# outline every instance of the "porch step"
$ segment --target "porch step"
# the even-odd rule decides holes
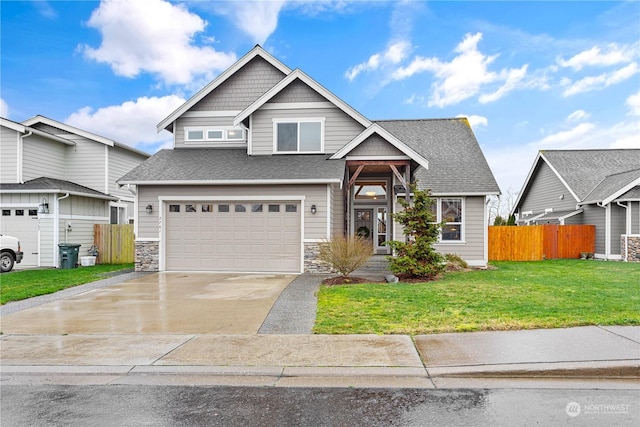
[[[390,273],[388,269],[389,265],[386,255],[373,255],[367,262],[364,266],[357,270],[353,274],[354,276],[363,275],[376,275],[380,274],[384,275]]]

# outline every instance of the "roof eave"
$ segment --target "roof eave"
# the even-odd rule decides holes
[[[110,139],[75,127],[40,115],[38,115],[30,119],[23,121],[22,124],[30,127],[38,123],[43,123],[50,126],[58,128],[71,133],[109,146],[115,146],[115,141]]]
[[[105,194],[104,195],[87,193],[74,191],[70,191],[62,189],[34,189],[22,190],[18,189],[12,190],[4,190],[3,188],[2,193],[21,194],[67,194],[78,196],[101,199],[115,201],[119,200],[119,198]]]
[[[342,159],[368,138],[375,133],[379,135],[396,148],[415,161],[426,169],[429,168],[428,160],[394,136],[385,129],[376,123],[374,123],[366,129],[347,144],[330,157],[331,160]]]
[[[341,178],[322,178],[318,179],[269,179],[271,180],[259,179],[231,180],[145,180],[123,180],[116,182],[120,185],[125,185],[129,184],[134,185],[263,185],[286,184],[321,184],[342,183],[343,179]]]

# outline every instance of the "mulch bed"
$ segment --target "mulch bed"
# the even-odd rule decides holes
[[[340,276],[336,276],[334,277],[330,277],[323,280],[322,284],[333,286],[334,285],[359,284],[366,283],[376,283],[369,279],[358,277],[352,276],[348,277]]]

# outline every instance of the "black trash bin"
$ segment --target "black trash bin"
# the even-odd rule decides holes
[[[78,263],[78,256],[79,252],[80,244],[62,243],[58,244],[59,248],[59,268],[64,269],[76,268]]]

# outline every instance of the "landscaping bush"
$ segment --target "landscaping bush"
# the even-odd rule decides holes
[[[403,233],[409,238],[407,242],[393,241],[387,243],[394,249],[396,256],[388,257],[390,270],[397,274],[407,275],[431,280],[444,271],[445,265],[443,256],[432,247],[438,241],[441,225],[436,222],[436,216],[433,210],[434,201],[428,191],[418,190],[416,184],[411,184],[411,190],[413,197],[411,205],[405,199],[398,199],[404,209],[392,215],[394,220],[403,225],[404,229]]]
[[[319,245],[320,250],[319,259],[330,266],[344,277],[348,277],[352,272],[363,266],[372,255],[372,245],[371,241],[357,236],[335,236],[330,240],[324,240]]]

